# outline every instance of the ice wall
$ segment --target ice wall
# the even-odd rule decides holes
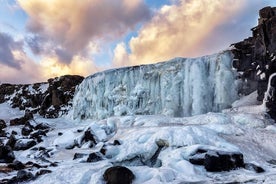
[[[73,101],[73,117],[85,119],[89,118],[96,119],[100,119],[115,115],[144,115],[161,114],[178,117],[195,115],[210,112],[215,112],[230,107],[233,102],[238,98],[236,73],[232,68],[232,55],[230,51],[226,51],[221,53],[203,57],[187,59],[183,58],[178,58],[165,62],[154,64],[120,68],[97,73],[86,78],[79,86],[76,91]]]

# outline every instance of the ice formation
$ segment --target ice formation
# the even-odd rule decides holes
[[[79,118],[86,119],[90,118],[95,119],[100,119],[112,116],[132,115],[136,115],[140,114],[145,115],[161,114],[176,117],[190,116],[210,112],[217,112],[225,108],[230,107],[233,102],[238,99],[238,81],[236,78],[236,72],[232,67],[232,55],[230,51],[225,51],[214,55],[197,58],[176,58],[169,61],[155,64],[129,67],[114,69],[94,74],[86,78],[77,88],[73,101],[73,114],[74,118]]]

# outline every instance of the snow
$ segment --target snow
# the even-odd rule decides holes
[[[128,167],[135,175],[134,184],[147,183],[170,183],[175,184],[193,182],[205,183],[242,182],[254,181],[251,183],[274,183],[276,172],[276,168],[266,161],[276,158],[276,129],[269,119],[266,118],[263,108],[257,108],[250,113],[227,110],[221,113],[210,113],[188,117],[170,117],[163,115],[139,115],[117,116],[99,120],[86,119],[86,120],[70,119],[70,116],[53,119],[45,119],[35,114],[35,119],[36,123],[46,123],[53,128],[51,130],[44,139],[44,141],[34,147],[45,147],[50,150],[51,157],[47,159],[53,162],[58,162],[58,167],[51,167],[52,173],[40,176],[35,180],[27,182],[32,184],[45,183],[99,184],[104,184],[102,176],[105,170],[115,164],[124,165]],[[254,163],[263,167],[267,171],[263,174],[256,174],[255,172],[244,169],[240,169],[227,172],[215,173],[208,172],[201,166],[192,165],[188,160],[198,149],[240,152],[244,154],[244,158],[246,162]],[[85,159],[73,160],[74,153],[83,153],[88,154],[99,151],[105,145],[106,153],[106,157],[104,160],[92,163],[85,162]],[[88,129],[95,137],[97,143],[92,149],[85,143],[73,149],[65,149],[79,140]],[[16,109],[11,109],[8,104],[0,104],[0,115],[7,120],[12,117],[24,114]],[[41,153],[35,151],[28,150],[24,151],[17,151],[16,156],[19,160],[24,162],[38,158]],[[241,100],[236,108],[249,107],[247,103],[255,101],[251,99],[254,95],[251,94]],[[158,149],[158,145],[164,145],[155,161],[150,161]],[[113,145],[114,140],[118,140],[122,144],[115,146]],[[3,174],[0,177],[8,177]],[[57,134],[61,132],[61,137]]]
[[[196,115],[211,112],[217,112],[230,107],[233,102],[238,99],[238,85],[241,81],[236,78],[237,72],[232,69],[232,55],[229,50],[221,53],[199,58],[186,59],[184,58],[176,58],[170,61],[151,65],[136,66],[110,70],[92,75],[84,80],[77,89],[73,101],[73,117],[78,118],[87,119],[91,118],[96,119],[103,119],[111,116],[134,115],[154,115],[161,114],[173,117],[179,117]]]

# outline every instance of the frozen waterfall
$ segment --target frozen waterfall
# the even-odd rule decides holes
[[[238,80],[236,80],[236,72],[232,68],[232,55],[230,51],[225,51],[221,53],[203,57],[186,59],[184,58],[176,58],[169,61],[155,64],[129,67],[114,69],[94,74],[86,78],[78,87],[73,100],[73,117],[85,119],[89,118],[96,119],[102,119],[110,116],[135,115],[141,114],[146,115],[161,114],[178,117],[195,115],[210,112],[216,112],[226,108],[230,107],[233,102],[238,99]]]

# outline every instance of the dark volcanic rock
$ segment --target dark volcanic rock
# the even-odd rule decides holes
[[[87,159],[87,162],[97,162],[103,160],[102,155],[99,153],[93,153],[89,154],[89,155]]]
[[[5,121],[1,119],[0,120],[0,130],[6,128],[7,127]]]
[[[17,107],[21,110],[25,110],[30,109],[33,113],[39,112],[39,114],[47,118],[55,118],[67,112],[67,107],[72,105],[71,103],[75,90],[76,86],[81,83],[84,78],[80,76],[74,75],[64,75],[66,76],[57,77],[53,79],[49,79],[47,83],[39,83],[22,85],[2,84],[0,86],[0,103],[6,102],[10,103],[13,108]],[[16,119],[10,122],[14,125],[23,124],[25,123],[19,120],[23,119]]]
[[[262,102],[265,93],[267,89],[268,80],[272,73],[276,72],[276,7],[265,7],[259,11],[259,16],[260,16],[258,25],[252,29],[253,35],[250,37],[240,42],[233,44],[234,48],[232,50],[234,57],[233,65],[237,70],[240,74],[241,78],[248,81],[248,85],[246,90],[248,94],[249,93],[255,90],[259,91],[257,99]]]
[[[21,162],[17,160],[14,161],[14,162],[8,165],[8,167],[13,169],[16,170],[20,170],[25,168],[25,165]]]
[[[19,170],[21,171],[18,171],[16,178],[18,182],[22,182],[34,179],[34,175],[30,172],[23,170]]]
[[[212,172],[216,172],[227,171],[242,167],[244,166],[243,155],[240,153],[236,153],[218,152],[210,152],[210,151],[206,153],[204,162],[204,166],[206,170]]]
[[[15,151],[22,150],[26,150],[34,146],[35,144],[36,146],[36,142],[32,139],[20,139],[15,143],[14,148]]]
[[[192,164],[199,165],[203,165],[207,171],[212,172],[216,172],[227,171],[239,168],[244,167],[244,163],[243,156],[241,153],[232,152],[216,151],[208,150],[210,151],[205,150],[207,151],[197,151],[194,155],[189,158],[189,160]]]
[[[33,130],[31,126],[25,125],[21,130],[21,134],[24,136],[28,136]]]
[[[245,169],[253,171],[257,173],[262,173],[266,171],[261,167],[251,163],[246,163],[244,167],[245,167]]]
[[[135,176],[132,172],[132,171],[125,167],[121,166],[115,166],[108,168],[104,173],[103,177],[107,184],[131,184],[135,177]]]
[[[27,111],[26,109],[25,114],[23,117],[19,118],[17,118],[10,120],[10,124],[11,126],[24,125],[28,123],[28,121],[33,119],[33,116],[32,111],[31,113],[28,109]]]
[[[13,162],[13,161],[15,158],[14,154],[11,147],[10,146],[2,145],[0,147],[0,163],[9,163]]]
[[[14,146],[17,140],[13,134],[9,137],[9,139],[6,144],[6,146],[11,146],[9,147],[14,148]]]

